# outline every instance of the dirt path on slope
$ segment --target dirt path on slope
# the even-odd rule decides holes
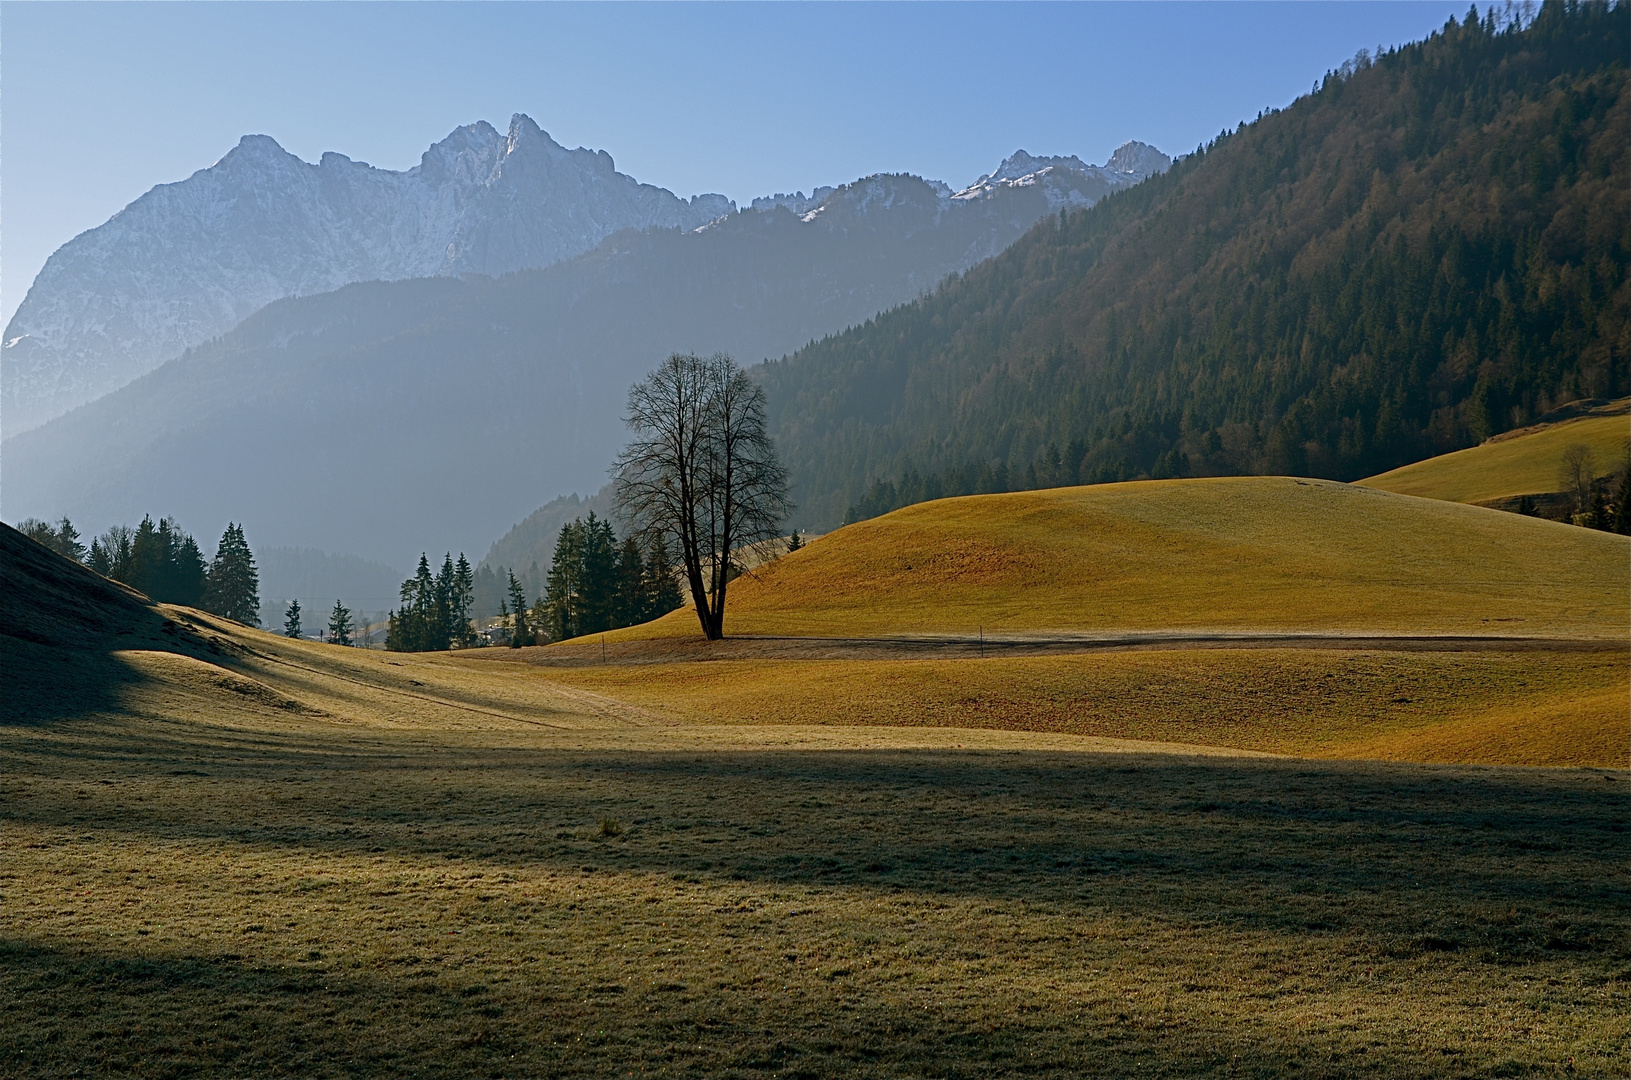
[[[1311,633],[1199,634],[1191,632],[1153,632],[1102,636],[1059,634],[1008,634],[984,637],[904,636],[878,638],[730,637],[716,643],[690,637],[606,642],[593,638],[550,646],[515,649],[489,648],[460,653],[464,657],[563,668],[606,665],[634,665],[726,660],[850,660],[947,659],[1180,649],[1313,649],[1406,652],[1607,652],[1631,650],[1631,643],[1609,639],[1580,639],[1494,635],[1411,635]]]

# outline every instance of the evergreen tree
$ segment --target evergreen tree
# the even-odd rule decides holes
[[[117,525],[111,527],[101,536],[94,540],[87,558],[87,565],[96,572],[111,579],[125,581],[129,573],[131,558],[131,543],[132,531],[128,526]]]
[[[462,551],[455,568],[450,608],[452,613],[455,643],[462,647],[473,644],[475,633],[469,617],[474,596],[474,574]]]
[[[1628,460],[1622,471],[1612,520],[1612,531],[1622,535],[1631,534],[1631,509],[1627,509],[1631,501],[1631,460]]]
[[[632,535],[624,539],[618,551],[613,622],[614,627],[630,626],[645,622],[650,618],[646,586],[644,561],[637,541]]]
[[[409,652],[445,650],[448,646],[448,620],[446,599],[430,569],[426,554],[422,553],[415,576],[403,582],[399,590],[400,608],[388,618],[387,650]]]
[[[791,534],[788,540],[786,549],[789,554],[796,552],[804,545],[798,531],[794,530]]]
[[[451,648],[458,636],[456,605],[457,601],[457,589],[456,570],[449,551],[436,578],[435,597],[435,649],[444,650]]]
[[[511,647],[518,647],[535,644],[534,637],[528,624],[528,614],[523,587],[511,571],[509,578],[508,592],[509,596],[509,605],[513,613],[513,626],[510,643]]]
[[[563,525],[557,539],[549,572],[546,579],[546,607],[548,614],[547,630],[552,641],[559,642],[579,636],[581,626],[583,550],[584,544],[582,519],[578,519]]]
[[[168,553],[164,548],[167,537],[161,537],[150,516],[146,514],[135,531],[131,548],[131,565],[125,583],[152,598],[157,599],[158,587],[161,582],[163,569]]]
[[[79,532],[65,515],[55,527],[41,520],[29,518],[17,524],[18,531],[59,554],[76,562],[83,561],[86,556],[86,549],[79,541]]]
[[[204,590],[203,605],[210,612],[252,626],[259,626],[258,572],[241,526],[229,522],[208,572]]]
[[[180,541],[173,549],[172,570],[172,595],[169,602],[191,607],[198,607],[202,602],[206,586],[207,567],[203,556],[194,537],[184,533],[179,533]]]
[[[665,546],[660,541],[653,541],[645,563],[644,597],[647,620],[659,617],[680,607],[684,601],[678,579]]]
[[[329,643],[350,647],[353,643],[351,635],[352,628],[351,613],[337,598],[334,607],[330,615],[328,625]]]
[[[527,628],[534,645],[548,644],[552,640],[549,634],[549,612],[547,596],[540,594],[527,614]]]
[[[1587,522],[1591,528],[1603,531],[1613,531],[1613,514],[1608,504],[1606,494],[1599,488],[1594,495]]]
[[[613,628],[617,621],[619,574],[618,545],[610,523],[591,512],[583,523],[580,578],[582,583],[580,601],[579,634],[600,633]]]
[[[284,632],[284,636],[291,638],[298,638],[302,637],[301,616],[301,609],[298,599],[293,599],[286,609]]]

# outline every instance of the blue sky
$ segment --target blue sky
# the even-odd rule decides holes
[[[1285,105],[1357,50],[1419,39],[1468,6],[1455,2],[734,4],[332,3],[8,3],[0,9],[0,314],[7,320],[50,252],[79,232],[96,226],[155,184],[176,181],[214,162],[246,133],[266,133],[309,162],[331,149],[381,167],[408,169],[428,145],[458,125],[484,118],[502,129],[513,112],[527,112],[561,143],[610,151],[621,171],[684,195],[716,190],[736,199],[842,182],[876,171],[905,171],[963,186],[1017,148],[1102,162],[1117,145],[1134,137],[1179,154],[1267,107]]]

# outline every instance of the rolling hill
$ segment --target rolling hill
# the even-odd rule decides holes
[[[0,527],[0,710],[7,925],[0,949],[0,1048],[9,1074],[251,1075],[548,1075],[584,1079],[643,1069],[653,1075],[1093,1075],[1305,1077],[1329,1062],[1345,1077],[1544,1075],[1566,1060],[1582,1075],[1624,1075],[1624,893],[1623,770],[1491,768],[1511,744],[1479,747],[1479,767],[1311,759],[1072,732],[1116,722],[1150,734],[1175,731],[1340,757],[1320,729],[1420,738],[1419,714],[1444,702],[1520,731],[1523,711],[1560,694],[1624,695],[1624,660],[1574,653],[1506,665],[1403,665],[1390,655],[1323,654],[1298,667],[1266,654],[1125,654],[1048,667],[1005,660],[796,668],[715,663],[576,672],[626,680],[599,690],[487,654],[402,656],[291,640],[142,600]],[[906,699],[931,726],[905,727],[889,707]],[[688,701],[642,705],[660,680]],[[776,692],[743,709],[768,676]]]
[[[1164,174],[1083,210],[1049,218],[1009,250],[928,296],[764,367],[775,437],[791,467],[802,525],[816,530],[930,497],[1156,476],[1284,473],[1357,480],[1527,424],[1563,401],[1631,392],[1631,79],[1631,7],[1547,4],[1526,28],[1475,18],[1375,59],[1363,54],[1294,104],[1223,135]]]
[[[1631,403],[1621,402],[1599,412],[1607,415],[1589,415],[1496,436],[1477,446],[1435,457],[1359,481],[1357,485],[1405,494],[1471,504],[1507,506],[1523,495],[1543,495],[1561,490],[1559,468],[1565,449],[1582,444],[1592,451],[1595,476],[1607,478],[1625,469],[1631,434]]]
[[[1049,633],[1124,634],[1346,633],[1624,639],[1631,629],[1631,539],[1517,515],[1319,480],[1275,476],[1134,482],[949,499],[920,504],[838,530],[732,584],[726,618],[726,634],[852,637]],[[682,609],[650,624],[612,633],[610,639],[697,634],[694,615]]]

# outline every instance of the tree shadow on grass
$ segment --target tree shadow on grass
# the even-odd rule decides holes
[[[287,850],[302,857],[389,858],[576,872],[620,873],[1063,905],[1294,934],[1351,932],[1395,951],[1473,950],[1505,961],[1558,953],[1631,958],[1631,898],[1622,871],[1631,858],[1630,800],[1624,775],[1604,772],[1018,751],[606,752],[432,747],[383,735],[331,740],[316,734],[223,734],[206,746],[152,724],[134,739],[127,725],[86,728],[71,745],[42,742],[13,757],[31,794],[5,811],[11,822],[48,829],[107,830],[125,837],[213,842],[252,851]]]
[[[0,939],[0,1067],[13,1076],[138,1076],[155,1080],[200,1076],[598,1077],[617,1074],[739,1077],[930,1076],[970,1079],[993,1076],[1354,1076],[1352,1068],[1329,1069],[1315,1053],[1281,1037],[1198,1018],[1187,1032],[1167,1030],[1171,1022],[1122,1014],[1113,1026],[1043,1016],[992,1023],[990,1017],[857,997],[843,983],[804,983],[795,1003],[772,992],[714,992],[635,981],[610,995],[593,974],[565,970],[491,986],[469,971],[346,970],[314,954],[308,964],[262,964],[231,953],[123,955]]]

